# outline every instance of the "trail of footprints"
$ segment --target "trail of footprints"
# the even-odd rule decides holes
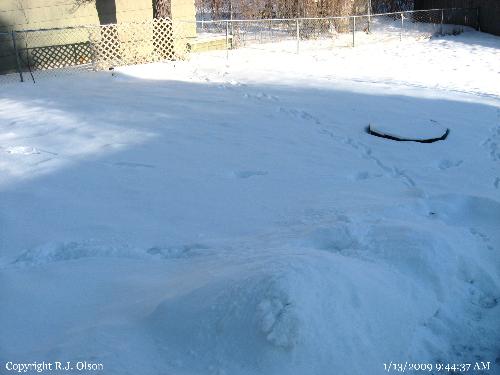
[[[493,162],[500,162],[500,108],[497,111],[497,124],[495,128],[491,131],[491,135],[483,142],[482,146],[485,147],[490,157]],[[496,176],[493,182],[494,189],[500,189],[500,176]]]
[[[363,158],[373,161],[384,174],[396,179],[400,180],[409,187],[416,187],[415,181],[409,176],[407,172],[395,166],[388,165],[379,158],[374,155],[372,149],[368,146],[361,142],[348,137],[339,136],[325,128],[321,128],[320,132],[329,136],[348,145],[361,154]],[[499,120],[499,125],[492,131],[492,135],[485,140],[483,146],[487,148],[491,159],[496,162],[500,160],[500,110],[497,110],[497,116]],[[304,110],[290,108],[280,105],[277,110],[278,112],[297,119],[322,126],[322,121],[316,116]],[[260,92],[256,94],[248,93],[243,94],[245,98],[254,101],[267,101],[275,104],[280,102],[279,97]],[[462,166],[463,160],[455,161],[444,160],[438,166],[440,170],[446,170],[452,168],[456,168]],[[500,177],[496,176],[493,183],[494,189],[500,189]],[[228,88],[232,88],[236,85],[232,84],[224,87]]]
[[[415,181],[403,170],[395,166],[391,167],[386,164],[379,158],[374,155],[371,148],[360,142],[348,137],[338,136],[326,128],[324,128],[319,131],[334,139],[342,142],[350,146],[358,152],[360,152],[363,158],[373,161],[385,174],[402,181],[406,185],[410,187],[416,187]],[[277,110],[278,112],[297,119],[318,125],[323,126],[322,121],[316,116],[304,110],[285,107],[280,105]],[[262,93],[254,94],[244,93],[244,98],[255,101],[269,101],[273,103],[281,102],[277,96]]]

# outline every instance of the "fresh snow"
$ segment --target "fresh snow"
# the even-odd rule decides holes
[[[105,374],[264,375],[384,374],[384,363],[491,363],[490,375],[500,372],[500,38],[469,31],[457,36],[362,45],[356,48],[323,48],[321,42],[310,42],[306,53],[295,55],[280,44],[193,55],[188,61],[117,68],[112,75],[108,72],[39,79],[37,84],[5,84],[0,93],[0,363],[28,363],[46,361],[103,363]],[[429,144],[396,142],[366,134],[368,124],[412,124],[413,132],[431,121],[451,130],[446,140]]]

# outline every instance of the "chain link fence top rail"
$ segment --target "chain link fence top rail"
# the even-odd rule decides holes
[[[363,44],[384,42],[406,38],[412,38],[416,39],[429,38],[436,35],[457,34],[463,32],[465,25],[474,28],[478,28],[477,9],[444,9],[413,11],[344,17],[242,20],[196,21],[197,34],[202,38],[226,38],[227,42],[225,47],[230,49],[246,47],[271,51],[293,52],[340,47],[350,47]]]
[[[199,21],[180,21],[173,23],[169,18],[157,18],[150,21],[52,29],[16,31],[9,33],[0,33],[0,83],[28,80],[33,77],[85,70],[104,70],[111,67],[183,59],[193,52],[214,49],[228,50],[243,47],[274,52],[279,51],[296,53],[340,47],[348,47],[370,43],[384,42],[406,38],[428,38],[435,35],[457,34],[463,31],[464,26],[478,27],[477,9],[435,9],[437,10],[413,11],[358,16],[282,19]]]

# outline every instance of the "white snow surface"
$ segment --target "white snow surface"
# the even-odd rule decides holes
[[[301,55],[254,48],[231,51],[193,55],[189,61],[118,68],[114,73],[90,73],[2,86],[0,93],[0,369],[8,362],[61,361],[103,363],[105,374],[266,375],[384,374],[384,363],[491,363],[490,375],[500,372],[500,38],[471,31],[456,36],[317,51]],[[396,142],[366,134],[368,124],[406,122],[435,122],[451,130],[448,139],[430,144]]]

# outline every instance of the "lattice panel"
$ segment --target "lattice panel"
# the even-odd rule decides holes
[[[29,49],[27,50],[30,56],[32,67],[33,69],[42,70],[58,68],[89,64],[92,62],[92,50],[89,42],[80,43],[64,45],[49,46]]]
[[[170,20],[163,18],[159,18],[154,20],[153,25],[153,38],[154,56],[157,60],[170,60],[175,57],[174,36],[174,31],[172,23]]]
[[[169,19],[159,18],[147,22],[107,25],[94,28],[91,31],[91,41],[96,57],[97,68],[104,69],[114,66],[146,63],[173,59],[177,56],[174,40],[174,33],[172,23]]]

